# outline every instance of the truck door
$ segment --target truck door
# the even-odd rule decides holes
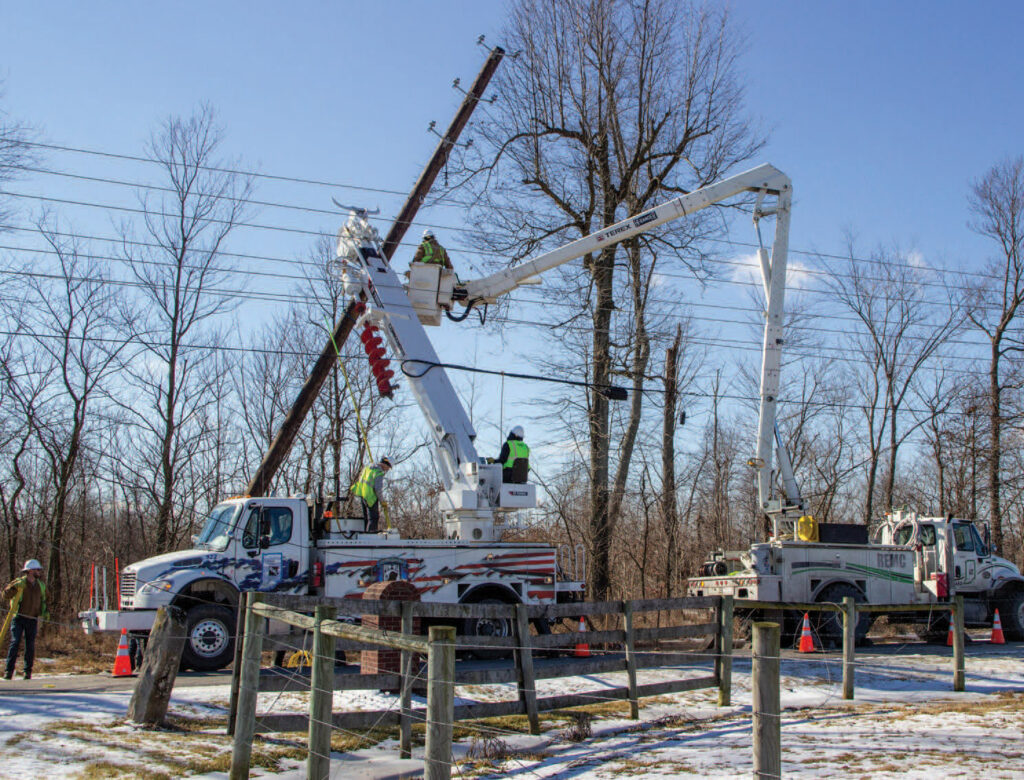
[[[953,526],[953,533],[955,542],[954,555],[954,581],[958,587],[970,588],[974,583],[977,573],[978,553],[976,549],[974,530],[972,524],[956,522]]]
[[[248,516],[244,520],[241,542],[241,552],[236,569],[236,579],[241,589],[266,592],[291,589],[305,574],[302,563],[305,558],[303,546],[299,542],[299,523],[292,508],[286,506],[254,503],[247,507]]]

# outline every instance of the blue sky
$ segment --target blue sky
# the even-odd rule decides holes
[[[170,113],[186,114],[201,101],[214,105],[227,132],[225,151],[266,173],[312,178],[406,192],[438,140],[425,129],[432,119],[445,126],[462,97],[450,87],[455,76],[469,84],[486,56],[476,37],[498,45],[506,5],[498,2],[204,2],[184,1],[175,4],[95,2],[4,3],[0,10],[0,73],[7,83],[4,106],[12,118],[32,123],[50,143],[135,154],[156,123]],[[751,113],[771,135],[757,162],[770,161],[793,178],[796,194],[791,247],[829,252],[842,251],[844,230],[853,230],[863,248],[897,243],[938,265],[975,267],[989,250],[966,228],[968,183],[1005,155],[1020,154],[1024,109],[1019,80],[1024,71],[1020,32],[1024,27],[1024,6],[1015,3],[887,2],[749,2],[728,6],[748,38],[741,64]],[[329,209],[331,195],[394,213],[401,198],[380,193],[261,183],[257,198]],[[130,192],[42,177],[16,185],[21,192],[131,203]],[[55,152],[46,163],[65,170],[140,180],[152,175],[145,167]],[[240,236],[241,250],[295,258],[309,245],[299,237],[263,231]],[[450,359],[494,366],[488,340],[460,338],[457,348],[446,323],[441,352]],[[334,217],[269,210],[258,215],[258,222],[334,231]],[[63,208],[81,232],[111,235],[112,218],[95,210]],[[458,214],[448,210],[427,216],[436,224],[458,228]]]

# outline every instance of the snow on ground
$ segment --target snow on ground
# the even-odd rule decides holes
[[[782,662],[783,770],[786,777],[935,777],[1024,777],[1024,643],[997,647],[977,643],[967,648],[967,693],[953,693],[949,650],[919,645],[872,648],[859,653],[855,702],[841,700],[841,661],[834,656],[785,657]],[[629,720],[626,705],[603,697],[600,690],[625,685],[623,672],[538,681],[539,697],[590,690],[597,706],[585,741],[573,741],[573,730],[585,729],[565,714],[542,714],[542,735],[530,737],[513,718],[467,725],[454,749],[463,776],[607,778],[642,776],[749,777],[751,772],[750,661],[738,654],[734,661],[732,707],[717,708],[715,689],[643,699],[640,723]],[[194,774],[223,778],[231,748],[222,726],[229,695],[228,686],[176,687],[171,708],[174,731],[137,730],[123,721],[131,693],[0,693],[0,777],[24,777],[44,773],[49,778],[77,777],[88,768],[93,777],[135,776],[172,777]],[[274,739],[260,742],[255,754],[262,767],[253,776],[295,775],[305,759],[303,740]],[[369,748],[350,738],[347,750],[359,748],[358,759],[337,767],[335,777],[351,776],[353,766],[383,766],[398,754],[395,739],[388,738]],[[335,711],[374,710],[396,707],[396,697],[385,693],[354,691],[335,694]],[[304,711],[308,701],[303,693],[266,693],[259,696],[259,712]],[[477,701],[516,698],[515,686],[468,686],[457,689],[459,701]],[[707,674],[707,665],[640,671],[640,683]]]

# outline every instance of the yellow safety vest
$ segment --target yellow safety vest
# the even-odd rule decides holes
[[[366,466],[361,472],[358,480],[350,489],[353,495],[363,498],[366,502],[368,506],[372,507],[377,503],[378,499],[374,489],[374,483],[378,476],[383,474],[384,470],[375,466]]]
[[[524,442],[517,440],[508,440],[509,450],[509,454],[506,461],[503,465],[503,468],[512,468],[514,461],[520,458],[528,459],[530,450],[528,446]]]
[[[443,251],[438,246],[436,249],[434,243],[430,241],[424,241],[422,245],[424,252],[421,262],[428,263],[444,264]]]

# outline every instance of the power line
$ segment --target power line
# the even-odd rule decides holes
[[[359,190],[401,196],[408,195],[402,191],[280,175],[264,174],[256,171],[200,165],[196,169],[244,176],[319,186]],[[174,164],[158,158],[101,151],[82,148],[26,141],[26,145],[61,151],[163,165]],[[13,168],[34,172],[88,180],[138,188],[145,188],[173,192],[171,188],[129,181],[82,175],[22,165]],[[884,266],[891,266],[895,264],[884,260],[801,249],[790,247],[787,252],[810,257],[847,261]],[[275,202],[247,200],[249,202],[268,207],[288,209],[328,215],[338,214],[334,211]],[[936,268],[926,269],[936,273],[999,280],[999,275],[958,269]],[[759,244],[709,237],[706,241],[754,249],[758,248]],[[430,224],[436,228],[456,231],[481,232],[485,231],[436,224]],[[437,201],[467,206],[471,203],[452,198],[441,198]],[[460,251],[474,251],[485,254],[501,254],[462,247],[456,247]],[[240,202],[244,200],[227,196],[211,196]]]

